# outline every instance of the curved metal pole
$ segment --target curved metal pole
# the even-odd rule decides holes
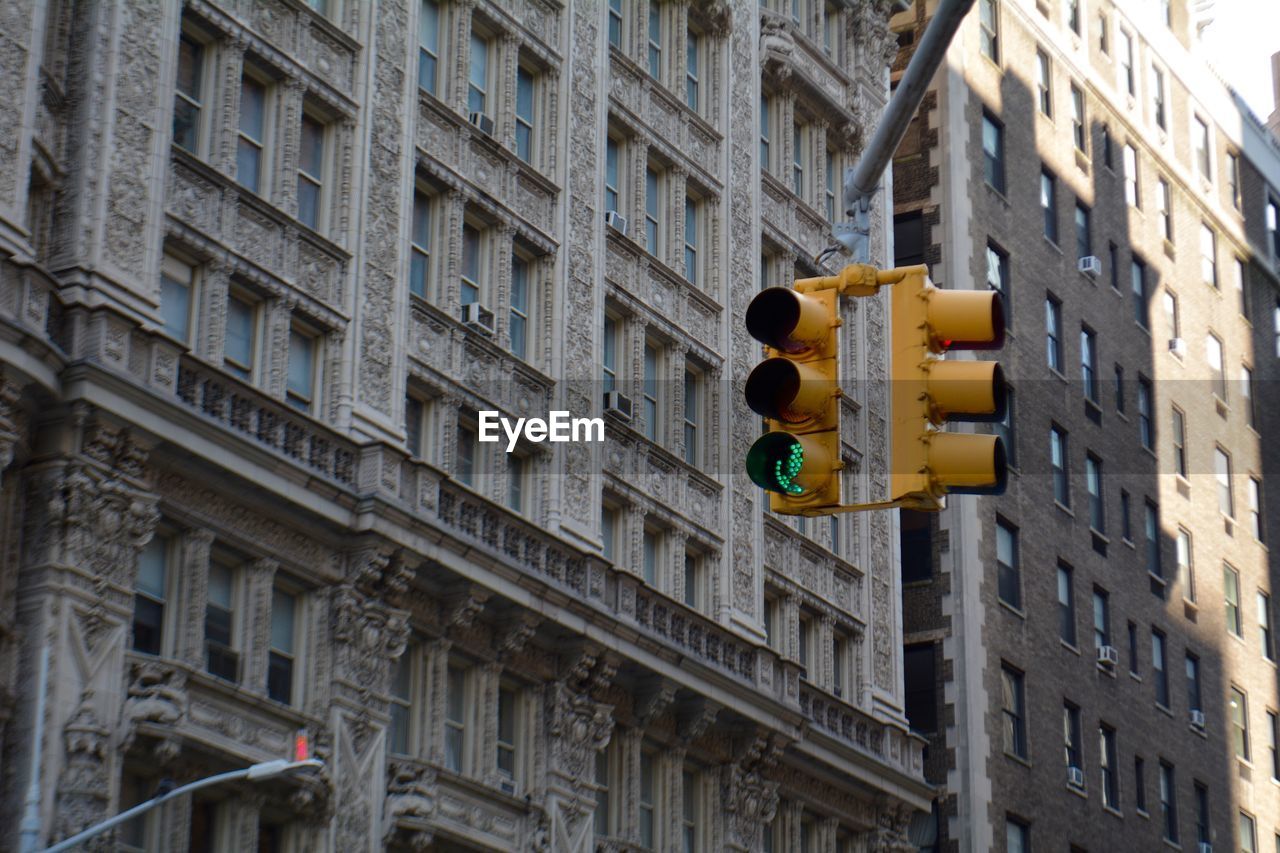
[[[244,779],[256,780],[268,778],[296,769],[307,767],[323,767],[323,762],[312,759],[303,761],[292,762],[281,760],[266,762],[200,779],[138,804],[123,812],[45,849],[42,853],[59,853],[132,819],[169,800],[196,790],[229,781]]]

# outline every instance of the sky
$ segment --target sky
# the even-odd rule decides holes
[[[1230,85],[1237,90],[1259,118],[1265,122],[1274,108],[1269,56],[1280,50],[1280,0],[1217,0],[1213,5],[1213,22],[1203,33],[1203,43],[1210,62]]]

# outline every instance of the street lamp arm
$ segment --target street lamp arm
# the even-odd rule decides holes
[[[42,853],[59,853],[132,819],[169,800],[209,786],[241,779],[260,780],[272,777],[292,770],[312,767],[317,768],[323,767],[323,762],[315,759],[294,762],[278,759],[196,780],[138,804],[77,834],[46,848]]]

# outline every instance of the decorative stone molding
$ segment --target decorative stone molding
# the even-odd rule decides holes
[[[107,752],[110,730],[97,718],[91,691],[82,696],[80,705],[63,729],[65,755],[57,786],[57,815],[54,836],[60,839],[75,834],[107,817],[111,782],[108,776]]]
[[[736,759],[722,768],[722,807],[725,813],[726,839],[733,849],[748,851],[760,849],[761,829],[773,820],[778,808],[778,783],[765,779],[766,775],[776,762],[784,745],[778,735],[758,731],[737,743]]]

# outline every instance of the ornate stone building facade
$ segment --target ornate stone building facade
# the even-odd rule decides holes
[[[12,849],[34,775],[41,839],[60,839],[174,783],[286,755],[305,732],[324,771],[185,797],[116,832],[106,847],[131,850],[907,850],[911,815],[929,805],[920,738],[907,733],[903,705],[896,527],[887,513],[806,525],[769,516],[738,464],[759,429],[735,390],[759,355],[737,322],[757,287],[808,274],[838,203],[840,179],[887,96],[888,4],[879,0],[512,0],[256,0],[82,3],[54,0],[0,7],[0,352],[0,849]],[[885,488],[885,303],[870,298],[845,309],[847,356],[859,367],[845,404],[849,498]],[[607,417],[607,441],[576,446],[523,442],[511,454],[479,440],[477,411],[539,417],[553,409]],[[874,244],[883,259],[888,202],[877,211]]]

